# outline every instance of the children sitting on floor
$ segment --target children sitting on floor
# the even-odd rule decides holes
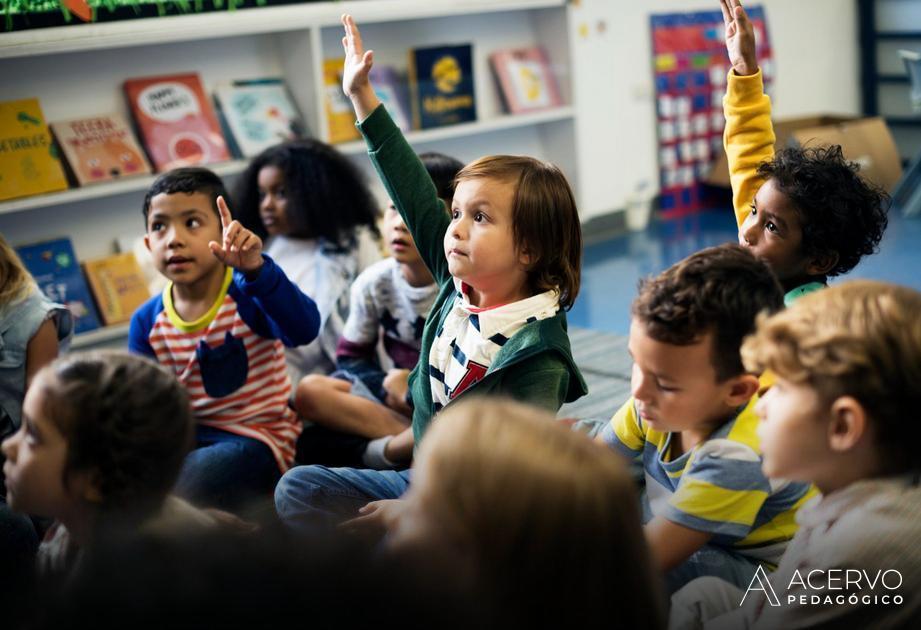
[[[557,167],[527,157],[492,156],[473,161],[458,174],[450,216],[421,162],[380,103],[369,80],[372,53],[364,51],[354,20],[344,15],[346,59],[342,86],[352,101],[373,162],[391,198],[413,236],[417,249],[441,289],[423,330],[420,359],[409,380],[413,409],[412,428],[391,439],[383,454],[389,462],[404,463],[410,459],[414,443],[421,441],[437,412],[467,394],[500,394],[530,402],[556,412],[562,403],[583,396],[586,386],[571,356],[565,312],[573,304],[579,288],[582,240],[577,210],[569,183]],[[338,518],[376,499],[397,499],[409,485],[409,472],[311,466],[295,468],[283,477],[276,490],[276,509],[286,523],[301,525]]]
[[[196,447],[187,458],[177,484],[177,493],[200,505],[238,511],[247,503],[270,495],[280,475],[292,464],[301,424],[288,404],[292,388],[286,368],[284,348],[307,344],[317,336],[319,317],[317,308],[262,251],[262,239],[233,220],[224,200],[226,193],[219,177],[204,168],[180,168],[159,176],[146,194],[143,210],[147,231],[144,239],[158,270],[170,280],[164,291],[141,306],[132,316],[129,334],[129,350],[153,358],[171,370],[188,389],[196,421]]]
[[[337,349],[337,371],[330,376],[312,375],[305,377],[296,387],[295,408],[301,417],[318,425],[306,427],[298,442],[297,462],[307,464],[384,467],[389,463],[382,456],[390,437],[409,427],[412,410],[407,401],[408,375],[418,362],[423,327],[438,289],[400,215],[391,201],[384,215],[384,238],[393,256],[372,265],[358,276],[351,290],[349,315]],[[463,166],[459,161],[439,153],[424,153],[419,156],[435,186],[439,197],[450,207],[453,197],[454,179]],[[378,344],[380,339],[391,366],[382,366],[378,356]]]
[[[761,470],[754,408],[759,388],[759,377],[744,370],[738,350],[745,335],[753,331],[757,314],[781,309],[783,293],[772,271],[750,252],[733,243],[699,251],[642,284],[633,305],[628,347],[634,362],[631,384],[633,394],[595,439],[631,459],[641,459],[645,473],[644,516],[646,536],[659,569],[665,573],[670,593],[697,576],[716,575],[738,585],[747,585],[758,567],[774,568],[795,530],[794,513],[810,493],[809,483],[769,481]]]
[[[921,397],[921,293],[911,289],[874,281],[851,281],[798,300],[790,309],[760,321],[756,332],[743,343],[742,356],[749,370],[772,370],[777,380],[756,406],[764,472],[776,484],[781,478],[815,484],[822,494],[802,508],[796,516],[799,529],[774,573],[734,587],[717,579],[696,580],[674,595],[671,619],[673,628],[747,628],[769,630],[780,628],[917,628],[921,616],[921,458],[917,446],[921,439],[921,426],[916,419]]]
[[[859,166],[844,159],[840,146],[821,148],[787,148],[775,154],[770,99],[763,91],[762,75],[757,63],[753,28],[739,0],[720,0],[726,31],[726,43],[731,66],[724,105],[726,122],[724,141],[729,164],[735,214],[739,229],[739,242],[768,264],[777,276],[785,292],[785,303],[789,305],[796,297],[826,286],[827,277],[848,273],[863,256],[874,253],[887,224],[888,195],[859,176]]]

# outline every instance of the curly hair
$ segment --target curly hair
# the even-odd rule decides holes
[[[157,177],[146,193],[143,202],[142,210],[145,222],[145,232],[147,228],[147,221],[153,197],[161,193],[170,194],[192,194],[199,193],[207,195],[210,199],[215,216],[221,217],[217,204],[217,198],[221,196],[228,200],[228,195],[223,182],[220,177],[209,169],[198,167],[184,167],[171,170]]]
[[[832,254],[838,258],[835,264],[827,273],[828,277],[843,274],[854,268],[862,257],[876,251],[888,222],[889,197],[885,191],[859,176],[859,165],[845,159],[840,144],[827,147],[790,148],[777,152],[771,161],[761,163],[757,173],[766,180],[773,179],[781,193],[790,199],[801,223],[803,252],[809,256]]]
[[[864,406],[873,424],[877,447],[887,471],[893,474],[921,469],[921,460],[917,448],[921,435],[921,427],[916,418],[921,399],[921,293],[912,289],[882,282],[861,280],[847,282],[801,297],[793,307],[768,318],[759,318],[757,331],[743,343],[742,356],[747,367],[755,372],[769,369],[784,379],[813,386],[828,404],[840,396],[853,396]]]
[[[551,290],[558,290],[560,308],[567,310],[571,308],[580,290],[582,247],[582,232],[574,195],[567,179],[559,167],[530,157],[502,155],[494,155],[478,159],[464,167],[456,176],[456,184],[472,179],[490,178],[511,183],[515,188],[512,212],[513,237],[517,251],[529,253],[531,259],[528,276],[531,290],[535,293]]]
[[[157,509],[176,481],[184,458],[191,445],[194,425],[188,396],[185,389],[172,374],[148,359],[119,352],[74,353],[60,358],[40,371],[44,398],[44,411],[60,430],[68,444],[65,476],[72,471],[90,471],[102,497],[101,509],[110,512],[145,514]]]
[[[702,250],[673,265],[654,278],[640,280],[639,293],[632,306],[632,316],[645,325],[647,335],[660,342],[678,345],[693,345],[709,332],[713,333],[712,360],[718,383],[745,372],[740,355],[740,347],[745,336],[754,330],[757,315],[762,312],[774,313],[783,307],[783,291],[777,278],[765,263],[737,244],[726,244]]]
[[[260,194],[258,187],[258,176],[263,167],[276,166],[283,174],[287,199],[288,222],[291,227],[290,235],[299,238],[321,238],[345,248],[354,236],[355,229],[360,226],[366,226],[374,236],[378,236],[377,220],[379,212],[376,200],[370,191],[360,170],[345,156],[329,145],[313,138],[283,143],[270,147],[254,158],[236,181],[233,195],[235,216],[244,226],[263,238],[268,235],[259,214]]]

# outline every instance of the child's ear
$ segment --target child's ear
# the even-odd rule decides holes
[[[519,263],[526,269],[530,269],[535,261],[534,257],[526,250],[519,250]]]
[[[829,446],[833,452],[842,453],[852,450],[859,442],[867,437],[870,429],[866,412],[860,402],[849,396],[842,396],[833,401],[830,410],[830,420],[828,432]]]
[[[833,269],[838,262],[839,256],[837,252],[823,252],[812,257],[811,262],[807,265],[806,270],[807,274],[811,276],[823,276]]]
[[[760,382],[757,376],[750,374],[743,374],[730,379],[728,385],[729,387],[726,399],[727,406],[738,407],[746,403],[757,393],[760,388]]]
[[[70,491],[75,497],[84,502],[94,504],[99,504],[103,502],[103,497],[98,479],[99,476],[97,471],[80,470],[68,472],[67,486]]]
[[[149,235],[145,233],[143,239],[145,246],[146,247],[148,251],[152,251],[151,248],[149,240]]]

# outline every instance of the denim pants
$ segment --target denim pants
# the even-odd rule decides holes
[[[187,455],[176,485],[176,493],[199,507],[212,507],[232,511],[236,511],[254,501],[270,498],[273,489],[280,476],[278,464],[270,448],[261,441],[211,427],[199,425],[196,429],[196,448]]]
[[[325,466],[314,465],[294,467],[282,477],[275,490],[275,505],[279,518],[290,527],[301,530],[310,530],[332,526],[343,520],[357,515],[357,510],[371,501],[400,498],[408,488],[410,480],[410,471],[377,470],[350,468],[329,468]]]
[[[725,548],[714,545],[705,545],[692,554],[685,562],[666,573],[666,585],[669,594],[673,594],[694,579],[707,576],[719,578],[738,588],[746,589],[751,582],[760,563],[756,560],[733,552]]]

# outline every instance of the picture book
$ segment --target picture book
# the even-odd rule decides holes
[[[134,311],[150,297],[145,276],[133,253],[127,252],[84,262],[83,266],[87,281],[94,297],[101,319],[105,325],[110,325],[128,322]]]
[[[353,108],[350,102],[343,92],[342,85],[342,73],[344,58],[324,59],[324,71],[325,109],[327,120],[329,143],[336,143],[345,142],[358,139],[360,135],[355,125],[356,120]]]
[[[0,102],[0,200],[26,196],[67,189],[67,181],[50,132],[45,122],[38,99],[31,98],[13,101]]]
[[[499,86],[505,110],[513,114],[546,109],[560,106],[562,101],[554,74],[545,51],[542,47],[499,50],[490,55],[490,63]]]
[[[124,177],[151,173],[151,168],[127,121],[119,114],[113,113],[99,116],[75,119],[52,123],[51,128],[66,160],[67,166],[75,181],[80,186]]]
[[[225,128],[225,136],[233,154],[238,157],[252,158],[272,145],[306,136],[302,118],[283,81],[277,78],[239,80],[215,87],[214,97],[218,115]]]
[[[75,255],[70,239],[63,238],[50,241],[19,247],[16,251],[31,274],[42,292],[53,301],[67,306],[75,319],[75,333],[87,332],[100,326],[99,319],[89,290]]]
[[[409,79],[412,96],[413,126],[419,129],[426,129],[476,120],[476,106],[474,88],[471,44],[410,49]]]
[[[127,80],[124,87],[128,102],[145,147],[156,169],[161,172],[177,167],[203,165],[229,160],[230,155],[215,114],[198,75],[193,73],[166,76],[139,78]]]
[[[398,72],[395,67],[374,65],[370,72],[370,79],[376,93],[390,115],[401,131],[406,132],[412,130],[411,113],[409,107],[408,85],[405,77]]]

